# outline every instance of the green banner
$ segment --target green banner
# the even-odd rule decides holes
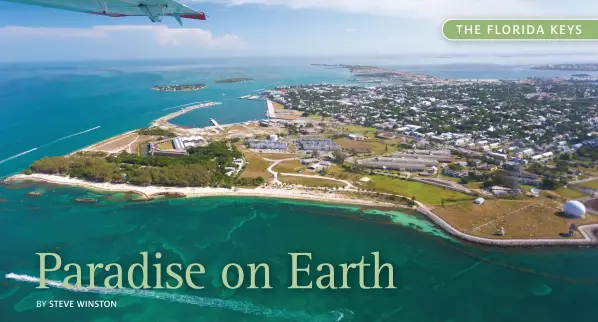
[[[598,19],[593,20],[581,19],[567,19],[563,20],[545,19],[531,20],[527,19],[515,20],[466,20],[447,20],[444,24],[442,28],[443,35],[450,40],[598,40]]]

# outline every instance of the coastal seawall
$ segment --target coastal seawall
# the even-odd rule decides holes
[[[594,236],[593,231],[598,229],[598,224],[580,226],[578,228],[584,239],[493,239],[480,237],[467,234],[460,231],[450,225],[437,215],[422,205],[418,205],[416,211],[426,216],[433,222],[452,235],[463,240],[473,243],[495,246],[526,247],[553,246],[594,246],[598,245],[598,239]]]

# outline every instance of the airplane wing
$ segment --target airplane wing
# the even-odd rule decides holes
[[[206,16],[204,12],[197,11],[185,5],[173,0],[6,0],[4,1],[33,5],[53,8],[115,17],[138,16],[148,16],[152,22],[161,22],[163,16],[171,16],[175,18],[180,25],[182,25],[182,18],[202,20],[206,20]]]

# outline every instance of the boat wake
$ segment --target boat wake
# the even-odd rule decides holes
[[[66,139],[76,136],[90,132],[100,128],[102,126],[97,126],[92,128],[79,132],[73,134],[60,138],[48,143],[41,146],[42,147],[55,143],[59,142]]]
[[[29,153],[34,151],[38,149],[39,148],[35,148],[28,150],[15,155],[10,157],[3,160],[0,160],[0,164],[4,163],[8,161],[12,160]]]
[[[199,306],[225,309],[252,315],[264,316],[270,318],[279,318],[297,321],[332,322],[339,321],[350,321],[354,313],[348,310],[339,310],[331,311],[325,314],[317,315],[312,315],[305,312],[273,309],[260,305],[239,301],[187,295],[177,294],[147,290],[141,290],[125,288],[117,289],[102,287],[87,288],[83,287],[77,288],[67,288],[61,281],[46,280],[46,285],[50,287],[74,292],[129,296],[166,301]],[[5,275],[5,278],[23,282],[34,283],[39,283],[39,278],[26,275],[22,275],[11,273]]]

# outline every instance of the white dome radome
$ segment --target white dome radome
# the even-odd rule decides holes
[[[586,212],[586,208],[585,208],[584,204],[578,201],[569,201],[565,204],[564,208],[564,211],[566,215],[577,218],[580,218],[584,216]]]

